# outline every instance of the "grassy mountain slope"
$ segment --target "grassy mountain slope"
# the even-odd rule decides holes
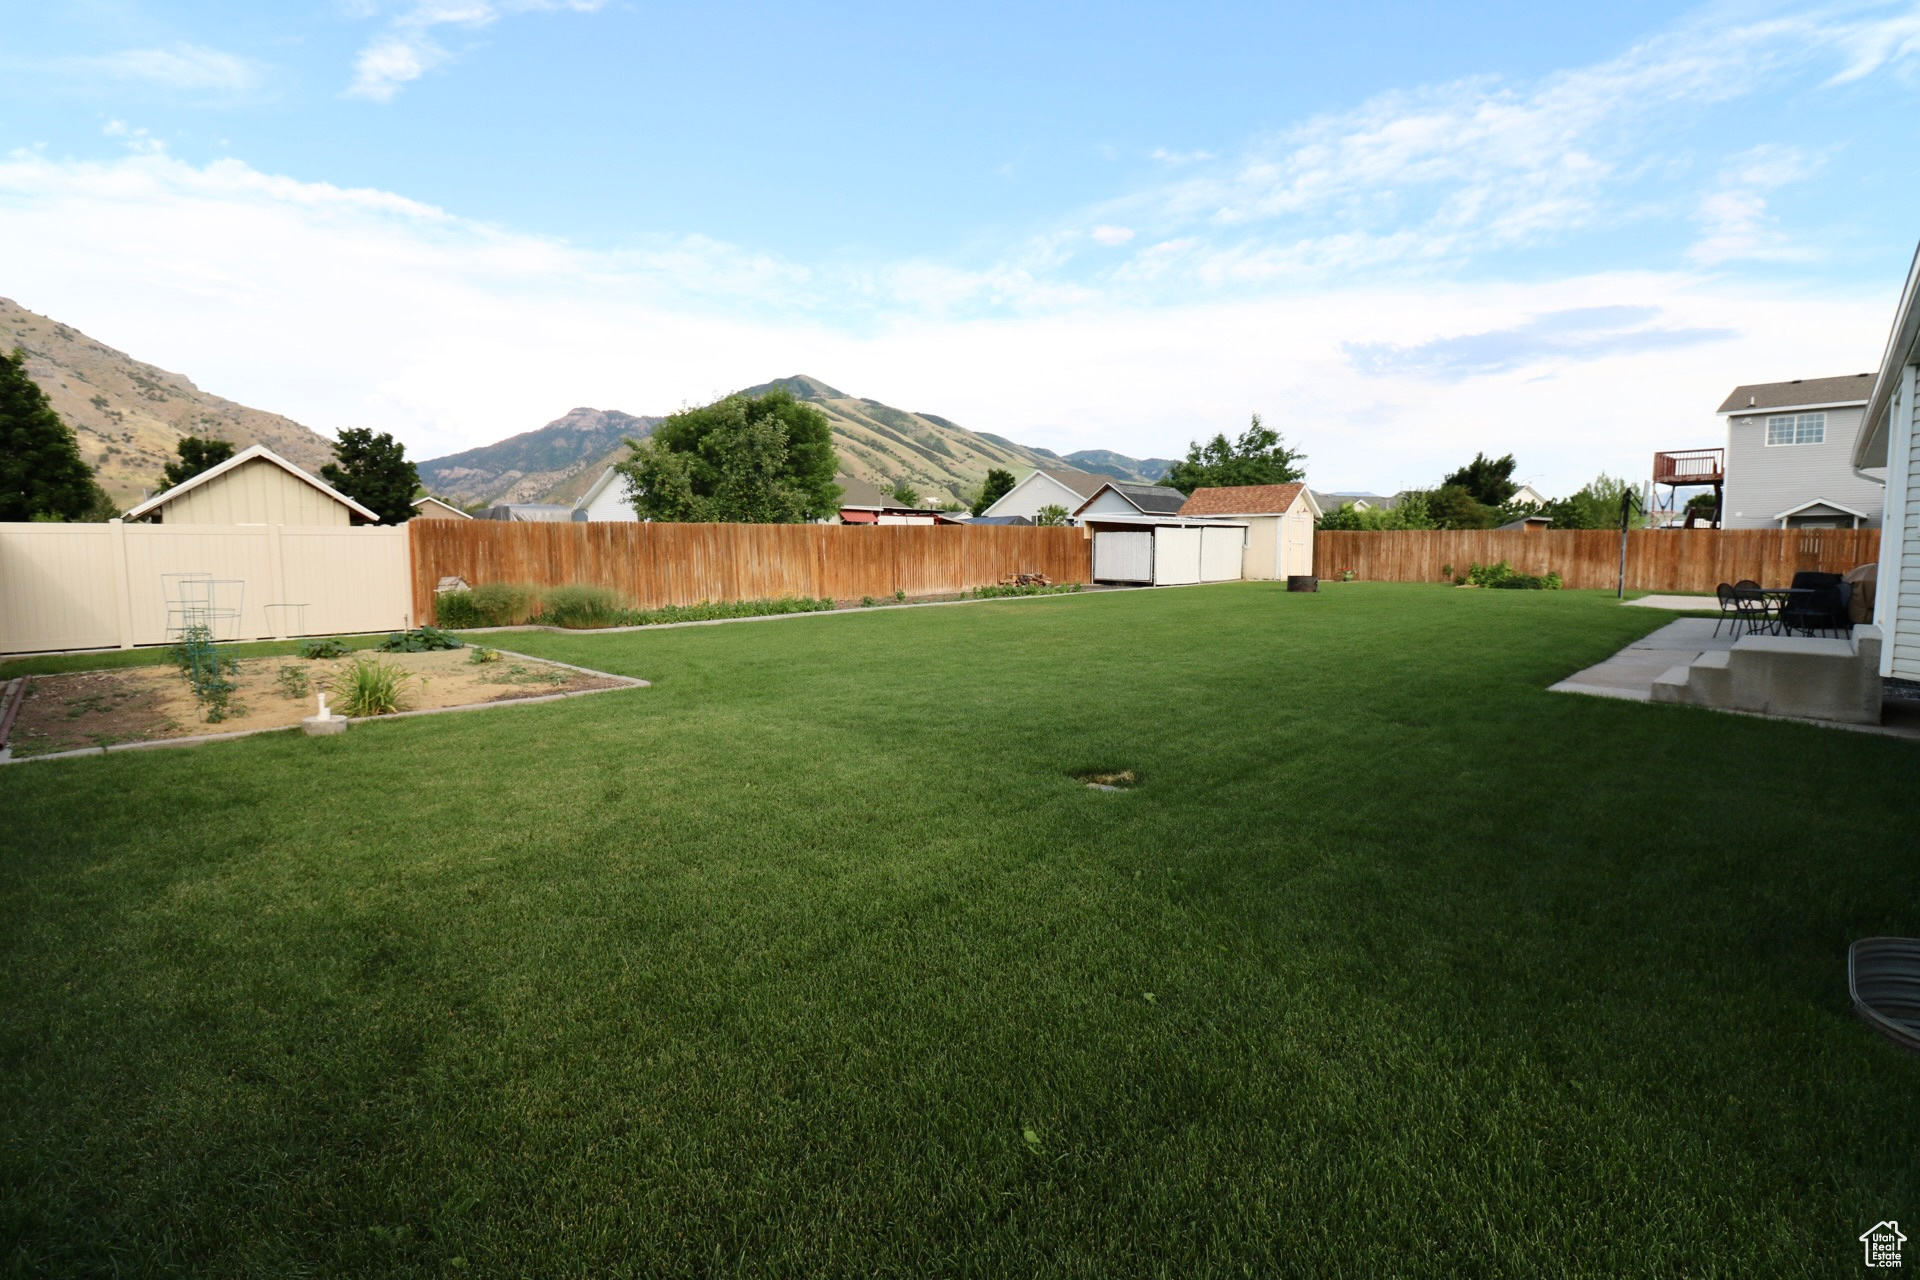
[[[573,501],[582,495],[610,459],[625,456],[625,438],[643,438],[661,419],[581,406],[542,427],[495,443],[419,463],[420,482],[432,493],[466,503],[491,502]]]
[[[102,486],[125,508],[159,485],[163,464],[175,458],[176,441],[189,434],[227,439],[242,448],[260,442],[311,472],[333,459],[329,439],[281,415],[253,409],[201,391],[186,377],[140,362],[67,326],[0,297],[0,345],[26,351],[28,373],[48,395],[54,409],[76,431],[83,456],[95,469]]]
[[[1078,469],[1132,483],[1155,484],[1162,480],[1175,464],[1175,460],[1158,458],[1136,459],[1108,450],[1084,450],[1065,455],[1064,460]]]

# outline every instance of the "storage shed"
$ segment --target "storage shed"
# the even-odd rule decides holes
[[[1092,541],[1092,578],[1097,582],[1126,583],[1145,585],[1178,585],[1236,580],[1242,576],[1247,526],[1241,522],[1188,520],[1175,516],[1112,516],[1086,522]]]
[[[468,520],[472,518],[469,513],[441,499],[428,495],[417,499],[411,504],[414,512],[412,519],[439,520]]]
[[[1245,525],[1247,532],[1242,576],[1251,579],[1265,580],[1312,574],[1315,523],[1323,511],[1304,483],[1198,488],[1183,504],[1179,513],[1188,519],[1225,520]]]
[[[342,494],[264,446],[256,444],[192,478],[143,501],[125,513],[125,520],[167,524],[343,526],[380,523],[377,513]]]

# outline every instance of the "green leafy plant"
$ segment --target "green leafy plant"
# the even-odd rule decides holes
[[[1561,589],[1563,584],[1560,575],[1555,571],[1539,576],[1518,573],[1514,573],[1505,578],[1491,584],[1496,589],[1554,590]]]
[[[330,637],[304,641],[299,650],[299,657],[311,660],[331,659],[341,657],[350,652],[349,646],[339,639]]]
[[[1509,562],[1504,559],[1494,564],[1484,565],[1476,563],[1470,564],[1466,577],[1470,584],[1481,587],[1495,587],[1513,576],[1514,572]]]
[[[482,615],[474,603],[473,594],[470,590],[458,590],[441,593],[435,597],[434,612],[439,626],[450,628],[470,628],[491,625]]]
[[[422,626],[409,631],[392,633],[376,646],[377,651],[411,653],[458,649],[463,647],[463,642],[446,631],[433,627]]]
[[[1069,524],[1070,514],[1065,506],[1057,504],[1048,504],[1039,508],[1034,517],[1035,526],[1050,527],[1065,526]]]
[[[282,696],[290,700],[305,698],[311,691],[311,682],[305,669],[297,665],[283,664],[278,669],[275,682]]]
[[[479,620],[477,625],[490,626],[508,626],[525,624],[537,608],[538,594],[535,588],[523,584],[503,583],[486,583],[475,587],[468,593],[472,607]]]
[[[990,585],[977,588],[972,593],[975,599],[984,599],[1074,593],[1080,592],[1083,588],[1079,583],[1054,584]]]
[[[861,608],[872,608],[877,606],[878,602],[875,598],[870,596],[863,596],[861,600]]]
[[[550,588],[543,593],[538,606],[538,620],[544,624],[577,629],[617,626],[626,611],[618,594],[612,590],[601,586],[575,584]]]
[[[470,652],[467,661],[469,665],[485,665],[499,662],[501,658],[500,651],[482,646],[474,646]]]
[[[894,596],[895,603],[905,603],[907,596],[903,589],[896,589]]]
[[[1348,582],[1355,581],[1358,575],[1355,571],[1349,568],[1342,571],[1339,581]]]
[[[402,708],[406,686],[412,677],[398,665],[364,655],[341,669],[334,679],[333,690],[338,699],[338,710],[349,718],[390,714]]]
[[[644,626],[809,612],[831,611],[836,607],[831,599],[806,597],[783,597],[779,598],[736,601],[702,602],[696,605],[660,607],[656,609],[623,611],[618,620],[622,626]]]

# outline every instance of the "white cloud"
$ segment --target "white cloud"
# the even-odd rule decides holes
[[[101,55],[63,59],[59,65],[64,72],[138,83],[177,91],[215,91],[239,93],[258,89],[264,78],[264,66],[253,60],[206,47],[189,44],[176,44],[161,48],[132,49]]]
[[[1157,148],[1150,154],[1150,158],[1163,163],[1174,165],[1189,164],[1215,159],[1214,153],[1198,149],[1187,152],[1179,152],[1164,148]]]
[[[1103,224],[1095,226],[1090,233],[1093,240],[1104,246],[1118,246],[1134,239],[1135,233],[1130,227]]]
[[[485,28],[505,16],[529,12],[550,11],[593,12],[603,7],[606,0],[414,0],[379,33],[356,57],[354,79],[346,95],[384,103],[392,100],[402,87],[455,56],[435,39],[434,29],[444,27],[471,30]]]
[[[1049,278],[1044,255],[988,280],[928,264],[903,264],[862,276],[817,271],[707,240],[664,242],[608,254],[481,224],[388,192],[293,181],[227,159],[200,167],[160,154],[87,165],[20,151],[0,162],[0,277],[14,298],[224,395],[330,431],[353,424],[394,431],[424,458],[530,430],[578,403],[652,413],[778,375],[805,371],[851,391],[1062,451],[1095,446],[1166,457],[1195,437],[1238,428],[1257,409],[1307,452],[1313,482],[1328,487],[1390,489],[1429,480],[1477,449],[1516,453],[1545,490],[1571,489],[1601,470],[1638,474],[1652,450],[1712,443],[1719,428],[1711,410],[1734,383],[1870,366],[1882,340],[1892,299],[1768,292],[1678,273],[1609,273],[1515,283],[1358,285],[1353,283],[1157,306]],[[1027,305],[950,319],[933,298],[943,289],[1001,291]],[[823,323],[821,298],[861,292],[871,306],[856,323]],[[1414,354],[1361,372],[1348,357],[1350,343]],[[1541,339],[1540,321],[1553,318],[1551,360],[1497,358]],[[1433,358],[1474,365],[1459,382],[1434,381]],[[1644,335],[1652,322],[1686,341],[1615,341],[1615,330]]]

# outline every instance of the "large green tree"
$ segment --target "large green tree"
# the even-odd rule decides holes
[[[1555,529],[1618,529],[1623,497],[1632,489],[1627,481],[1611,477],[1604,472],[1569,497],[1549,501],[1540,513],[1552,518]],[[1636,517],[1629,522],[1637,528],[1643,521]]]
[[[1500,508],[1520,487],[1511,477],[1517,465],[1512,453],[1497,459],[1490,459],[1478,451],[1473,461],[1442,479],[1442,487],[1457,487],[1465,490],[1474,501],[1489,508]]]
[[[163,469],[162,489],[175,487],[230,459],[235,454],[235,446],[229,441],[213,438],[205,438],[188,435],[176,444],[177,460],[166,463]]]
[[[1436,528],[1430,509],[1428,493],[1422,491],[1409,491],[1401,496],[1392,506],[1372,507],[1362,510],[1349,501],[1333,511],[1325,512],[1316,527],[1327,530],[1420,530]]]
[[[1303,479],[1305,454],[1286,447],[1279,433],[1263,426],[1259,413],[1254,413],[1248,430],[1233,442],[1221,433],[1206,443],[1192,442],[1186,460],[1175,463],[1162,483],[1191,495],[1197,488],[1287,483]]]
[[[366,428],[348,428],[341,430],[333,449],[337,461],[321,467],[321,478],[332,487],[375,512],[382,524],[398,525],[407,522],[413,515],[412,503],[420,485],[415,464],[406,459],[404,446],[386,432],[376,433]]]
[[[105,519],[112,514],[112,505],[81,455],[74,431],[55,413],[42,389],[27,375],[24,351],[16,347],[10,354],[0,354],[0,521]]]
[[[635,510],[643,519],[689,522],[788,523],[824,518],[838,509],[842,489],[833,480],[839,468],[827,416],[781,389],[754,398],[736,393],[706,406],[682,410],[661,422],[647,441],[630,442],[632,454],[617,467],[630,480]]]
[[[972,515],[978,516],[1012,489],[1016,482],[1011,472],[1001,468],[989,468],[980,492],[971,508]]]

